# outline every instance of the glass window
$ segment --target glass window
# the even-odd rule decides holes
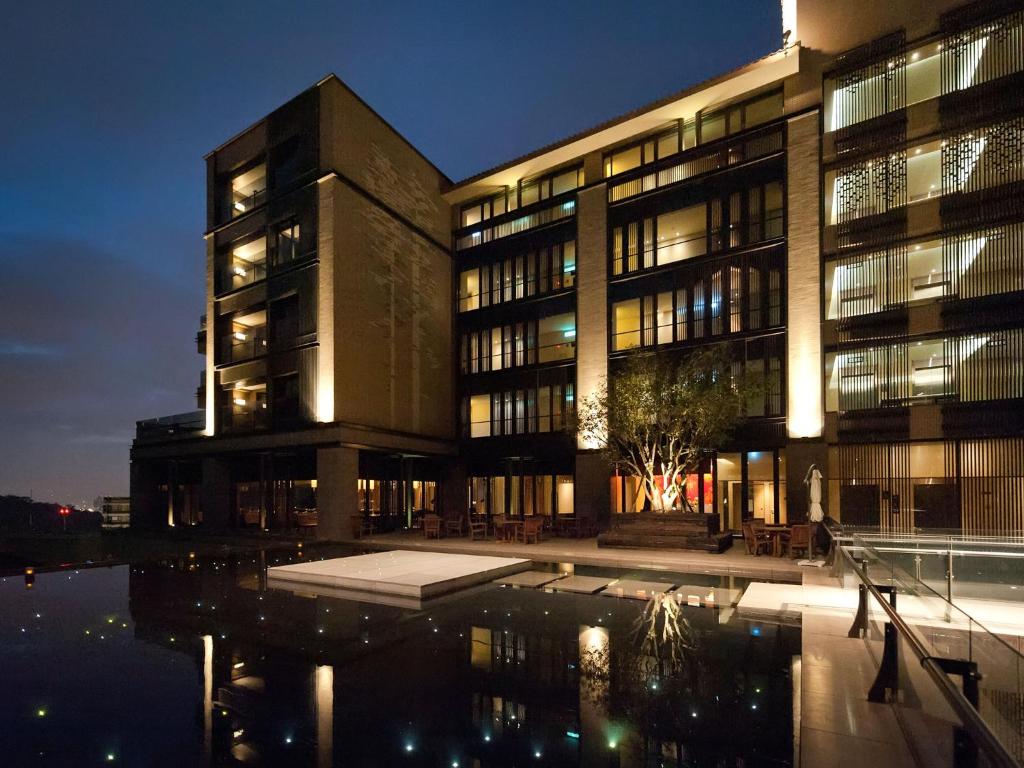
[[[279,225],[276,231],[276,240],[274,252],[275,264],[279,265],[287,263],[300,257],[300,224],[293,222],[289,222],[283,226]]]
[[[657,155],[659,159],[672,155],[679,151],[679,134],[677,129],[673,131],[659,136],[657,142]]]
[[[552,195],[555,196],[573,190],[577,188],[577,170],[574,169],[560,174],[552,178]]]
[[[915,147],[907,150],[906,168],[907,200],[911,203],[941,195],[942,191],[941,156],[940,142],[936,140],[927,144]]]
[[[703,203],[683,209],[657,216],[657,261],[659,265],[696,257],[706,254],[706,204]]]
[[[938,97],[941,90],[940,44],[932,43],[909,53],[906,66],[906,100],[908,105]]]
[[[538,182],[532,181],[533,182],[523,183],[521,187],[521,206],[526,206],[539,201],[540,197],[540,186]]]
[[[490,417],[491,403],[490,395],[484,394],[470,397],[469,417],[470,421],[470,438],[491,436],[491,421]]]
[[[783,97],[781,91],[777,91],[745,103],[744,109],[744,130],[773,120],[782,116],[783,110]]]
[[[656,321],[657,329],[657,344],[663,344],[672,343],[673,339],[673,327],[674,323],[673,310],[673,296],[672,292],[662,292],[657,295],[657,317]]]
[[[556,479],[556,493],[557,513],[560,515],[570,515],[574,513],[574,479],[572,475],[558,475]]]
[[[562,247],[563,251],[562,256],[563,282],[563,286],[567,288],[573,286],[575,281],[576,261],[576,245],[575,241],[566,241]]]
[[[464,270],[460,275],[459,304],[459,311],[468,311],[476,309],[480,306],[479,300],[480,296],[480,286],[479,269]]]
[[[538,388],[537,402],[538,418],[538,432],[547,432],[551,431],[551,392],[550,387],[543,386]]]
[[[765,185],[765,200],[764,204],[765,216],[765,230],[764,235],[765,239],[781,238],[784,234],[784,215],[783,186],[781,182],[773,182]]]
[[[700,140],[702,144],[710,142],[724,137],[726,132],[726,118],[725,113],[720,112],[700,116]]]
[[[573,313],[566,313],[540,319],[538,326],[538,358],[541,363],[563,360],[572,359],[575,353],[575,317]]]
[[[640,166],[642,158],[640,145],[636,145],[612,154],[610,157],[610,167],[606,165],[606,170],[610,171],[607,175],[616,175],[631,170]]]
[[[461,227],[470,226],[479,223],[482,219],[482,204],[478,203],[473,205],[462,208]]]
[[[640,346],[640,323],[641,303],[639,298],[616,303],[613,305],[612,318],[612,351],[618,351]]]

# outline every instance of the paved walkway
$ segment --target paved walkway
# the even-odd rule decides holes
[[[408,533],[402,532],[363,537],[358,544],[373,549],[413,549],[429,551],[528,558],[538,562],[570,562],[581,565],[737,576],[759,579],[799,582],[803,571],[808,570],[797,565],[796,560],[766,556],[752,556],[747,554],[740,541],[720,555],[697,551],[608,547],[599,549],[595,538],[581,539],[553,538],[535,544],[509,543],[486,540],[471,541],[467,538],[426,539],[418,532]]]

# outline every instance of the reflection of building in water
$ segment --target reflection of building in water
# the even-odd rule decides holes
[[[698,717],[683,725],[638,718],[638,713],[664,711],[678,703],[693,704],[668,678],[639,703],[624,683],[634,625],[644,606],[640,601],[491,587],[439,601],[419,611],[265,589],[260,580],[261,558],[241,562],[181,560],[130,569],[131,608],[138,636],[192,655],[202,682],[197,696],[204,751],[210,762],[276,765],[434,765],[643,765],[648,759],[673,757],[705,763],[757,753],[788,761],[792,756],[790,659],[799,652],[799,630],[739,622],[720,609],[682,607],[696,642],[694,659],[720,673],[702,680]],[[603,673],[586,668],[586,651],[595,647],[605,651]]]

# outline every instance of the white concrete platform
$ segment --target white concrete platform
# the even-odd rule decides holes
[[[540,587],[565,577],[565,573],[556,573],[532,570],[513,574],[496,579],[495,583],[508,586],[527,588],[535,588]]]
[[[287,565],[268,568],[268,578],[273,581],[313,585],[361,592],[378,593],[420,599],[434,597],[492,580],[498,577],[531,569],[532,561],[528,559],[397,550],[392,551]]]
[[[620,579],[613,582],[601,592],[602,595],[639,600],[649,600],[658,594],[663,594],[667,592],[675,585],[671,582],[647,581],[628,579]]]
[[[555,582],[545,587],[546,590],[572,592],[586,594],[593,594],[606,587],[614,581],[614,579],[601,577],[583,576],[577,576],[573,575]]]

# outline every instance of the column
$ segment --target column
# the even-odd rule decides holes
[[[819,168],[820,146],[820,112],[814,111],[791,119],[788,124],[787,175],[788,266],[787,271],[787,355],[786,366],[787,396],[787,431],[786,462],[787,508],[789,522],[798,522],[806,518],[808,503],[803,479],[810,465],[815,462],[824,475],[827,467],[827,447],[823,437],[824,417],[821,286],[822,272],[820,249],[820,187]]]
[[[607,187],[603,182],[580,192],[577,203],[577,265],[576,390],[575,394],[577,409],[605,385],[608,372],[607,285]],[[609,483],[610,471],[604,456],[597,452],[599,445],[581,438],[577,440],[575,484],[575,507],[577,516],[589,518],[600,525],[607,523],[610,514]],[[595,153],[585,159],[586,179],[599,179],[602,174],[600,153]]]
[[[317,538],[341,541],[354,540],[353,516],[358,515],[358,486],[359,458],[358,449],[338,446],[317,449],[317,497],[318,515]]]
[[[228,528],[234,506],[233,502],[230,467],[224,460],[210,457],[202,459],[202,479],[200,493],[200,502],[203,515],[203,529],[209,531],[222,531]]]

